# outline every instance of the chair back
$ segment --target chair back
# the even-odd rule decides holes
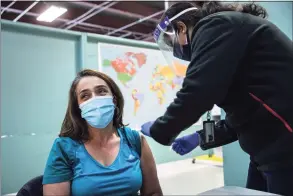
[[[43,178],[43,175],[42,175],[34,178],[29,181],[24,185],[23,186],[18,192],[16,196],[43,196],[43,186],[42,182]]]

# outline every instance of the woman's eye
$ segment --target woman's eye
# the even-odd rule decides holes
[[[81,94],[81,99],[85,99],[89,97],[87,94],[83,94],[82,96]]]
[[[105,89],[100,89],[99,88],[98,93],[107,93],[107,90]]]

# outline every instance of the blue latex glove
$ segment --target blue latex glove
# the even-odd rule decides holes
[[[150,121],[145,123],[141,126],[141,132],[145,135],[151,137],[150,132],[150,127],[153,125],[154,121]]]
[[[200,142],[199,140],[200,138],[199,134],[197,132],[195,133],[175,139],[172,145],[172,150],[181,155],[184,155],[190,152],[194,149],[199,146]]]

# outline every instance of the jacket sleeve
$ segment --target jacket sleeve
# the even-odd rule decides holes
[[[214,148],[228,144],[238,140],[237,133],[226,124],[225,120],[220,120],[222,121],[217,122],[215,126],[214,134],[214,142],[210,143],[206,143],[205,140],[205,134],[203,130],[201,130],[197,132],[200,136],[200,146],[202,150],[207,150],[213,148]]]
[[[212,109],[213,105],[221,103],[224,99],[232,82],[239,63],[244,54],[247,42],[247,38],[242,31],[242,24],[233,24],[229,21],[223,18],[217,17],[210,17],[199,22],[193,31],[192,42],[191,46],[192,50],[192,59],[188,67],[186,75],[181,90],[177,93],[173,103],[170,104],[164,115],[158,118],[150,128],[151,137],[159,143],[165,145],[170,145],[173,141],[181,132],[189,127],[196,122],[207,111]]]

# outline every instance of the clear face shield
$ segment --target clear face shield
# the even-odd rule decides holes
[[[178,41],[178,35],[173,26],[171,22],[183,14],[192,10],[196,10],[198,8],[193,7],[185,10],[179,13],[170,19],[166,17],[158,24],[154,32],[154,38],[158,46],[166,60],[168,64],[175,72],[176,74],[178,64],[187,64],[184,51],[183,46],[180,45]]]

